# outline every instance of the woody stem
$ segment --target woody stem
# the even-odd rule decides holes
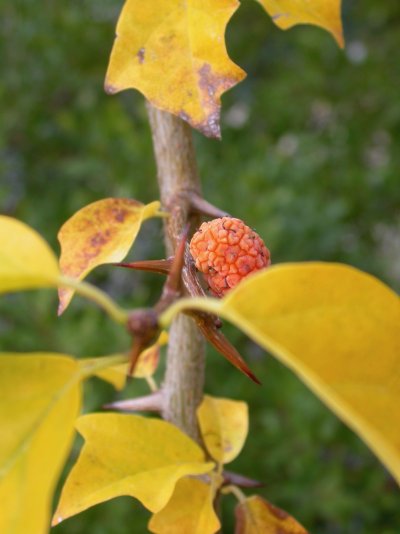
[[[180,119],[168,113],[158,110],[148,103],[147,106],[157,167],[157,173],[162,205],[170,213],[170,217],[164,221],[164,231],[167,256],[173,256],[183,232],[189,222],[196,228],[199,223],[198,216],[191,214],[187,192],[191,191],[200,195],[200,183],[196,165],[196,160],[190,127]],[[202,399],[204,386],[205,354],[204,340],[192,319],[180,313],[175,319],[170,330],[167,358],[167,366],[163,386],[163,417],[176,425],[198,442],[199,438],[196,416],[196,410]]]

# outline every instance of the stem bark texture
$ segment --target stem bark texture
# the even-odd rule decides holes
[[[197,169],[191,129],[184,121],[168,113],[158,110],[148,103],[147,106],[157,167],[157,173],[162,205],[171,215],[165,222],[165,243],[168,256],[172,256],[188,223],[198,226],[200,220],[190,212],[190,192],[200,194],[200,183]],[[171,325],[167,357],[167,365],[163,388],[163,417],[173,423],[198,442],[199,436],[196,415],[196,410],[202,399],[204,386],[205,356],[205,347],[204,340],[193,320],[180,313]]]

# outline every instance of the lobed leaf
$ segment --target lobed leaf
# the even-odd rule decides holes
[[[284,30],[298,24],[312,24],[320,27],[331,33],[340,47],[344,46],[343,30],[341,19],[341,0],[258,0],[260,3],[270,15],[277,26]]]
[[[126,256],[135,240],[143,221],[157,215],[160,205],[158,201],[145,205],[135,200],[122,198],[109,198],[94,202],[77,211],[60,229],[58,237],[61,246],[60,267],[62,274],[80,281],[97,266],[121,261]],[[59,315],[65,311],[74,294],[74,288],[59,288]]]
[[[179,0],[159,0],[155,2],[144,2],[140,0],[127,0],[123,8],[117,25],[116,36],[111,55],[105,82],[106,91],[112,94],[128,88],[138,89],[154,106],[179,116],[208,137],[220,137],[220,129],[219,120],[222,94],[242,80],[246,74],[231,61],[226,51],[224,35],[227,23],[240,4],[237,0],[187,0],[183,3]]]
[[[284,511],[276,507],[258,495],[254,495],[246,499],[238,504],[235,509],[236,523],[235,534],[307,534],[307,532],[296,520]]]
[[[338,264],[307,263],[275,266],[246,278],[224,298],[218,301],[211,299],[187,299],[179,302],[167,311],[162,320],[163,325],[176,313],[185,309],[199,309],[221,315],[232,322],[291,369],[346,423],[363,439],[400,482],[400,413],[397,407],[400,401],[400,298],[377,279],[354,268]]]
[[[205,462],[204,454],[200,447],[176,427],[164,421],[139,416],[105,413],[87,415],[79,419],[77,425],[78,431],[83,435],[85,442],[77,462],[71,471],[65,484],[53,522],[55,524],[94,505],[121,495],[129,495],[141,501],[144,506],[154,513],[160,511],[167,503],[173,494],[176,482],[184,476],[202,474],[210,471],[214,464]]]
[[[199,425],[204,442],[210,455],[219,463],[228,463],[237,457],[242,449],[248,433],[248,405],[244,402],[221,398],[217,398],[205,395],[201,404],[198,409],[197,414]]]
[[[214,509],[213,502],[215,495],[215,490],[212,485],[193,478],[183,478],[177,482],[173,495],[165,507],[160,511],[152,516],[148,526],[150,532],[158,534],[175,534],[179,532],[187,534],[213,534],[219,531],[221,525]]]
[[[56,258],[49,246],[37,232],[25,224],[11,217],[0,215],[0,293],[12,291],[56,286],[60,275]]]
[[[0,532],[9,534],[43,534],[49,528],[52,496],[57,480],[71,446],[74,433],[74,422],[80,409],[81,395],[79,380],[79,370],[77,362],[70,357],[54,354],[35,353],[30,355],[0,354],[0,425],[2,432],[0,443]]]

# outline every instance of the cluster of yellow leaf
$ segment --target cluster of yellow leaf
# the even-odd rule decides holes
[[[96,365],[92,360],[88,366],[83,359],[79,362],[69,356],[49,353],[17,354],[0,354],[0,387],[1,391],[0,416],[1,439],[0,444],[0,532],[6,534],[41,534],[47,531],[54,488],[71,446],[74,433],[74,424],[80,410],[81,402],[81,382],[95,371],[105,366],[110,366],[126,361],[127,357],[98,358]]]
[[[397,407],[400,400],[400,301],[398,296],[375,278],[350,267],[337,264],[311,263],[275,266],[249,277],[222,299],[183,299],[167,310],[161,320],[165,328],[176,313],[194,308],[222,316],[236,325],[290,368],[344,421],[359,434],[400,482],[400,416]],[[71,439],[73,421],[79,408],[79,384],[83,377],[97,373],[121,387],[125,378],[116,378],[117,368],[102,374],[100,367],[112,366],[109,360],[98,365],[91,360],[82,366],[64,356],[38,355],[39,360],[7,355],[0,359],[1,371],[2,399],[0,407],[0,422],[7,437],[0,446],[0,500],[7,513],[0,514],[0,531],[10,532],[10,525],[22,525],[17,533],[24,531],[24,519],[17,514],[20,496],[33,503],[42,532],[49,506],[51,492]],[[39,236],[25,225],[7,217],[0,217],[0,293],[22,289],[61,285],[66,282],[59,272],[53,253]],[[199,419],[209,453],[220,465],[229,461],[241,450],[247,429],[242,416],[233,419],[229,405],[206,398],[199,412]],[[173,496],[175,483],[190,472],[177,470],[169,479],[169,490],[163,493],[155,505],[139,492],[142,500],[154,512],[153,525],[159,513],[167,513],[169,499],[175,497],[179,503],[188,481],[176,486],[177,495]],[[204,457],[188,446],[194,455],[183,456],[192,474],[206,471]],[[30,466],[30,454],[35,459],[37,450],[48,462],[48,473]],[[209,502],[214,494],[200,484],[192,483],[197,488],[199,503]],[[54,429],[53,417],[63,421],[63,429],[53,438],[47,436],[50,427]],[[44,484],[40,499],[32,481],[37,475]],[[106,263],[114,253],[112,245],[103,256],[99,247],[100,263]],[[149,357],[150,367],[144,374],[152,372],[157,358]],[[236,407],[237,414],[247,411],[243,404]],[[235,440],[225,429],[235,429]],[[231,426],[226,427],[221,423],[228,420]],[[55,442],[58,452],[51,451]],[[269,296],[260,300],[260,294]],[[208,464],[208,472],[214,468]]]
[[[85,445],[77,462],[66,481],[54,519],[55,524],[96,504],[121,495],[132,495],[154,514],[149,523],[150,531],[162,534],[171,533],[178,523],[181,531],[206,534],[212,534],[221,527],[212,505],[222,480],[216,473],[212,473],[215,463],[206,460],[205,455],[199,446],[174,426],[163,421],[141,417],[106,413],[88,415],[79,419],[77,428],[85,439]],[[206,396],[198,412],[199,422],[204,442],[211,457],[221,465],[231,461],[240,453],[248,432],[248,412],[246,403],[224,399],[218,399]],[[197,475],[209,473],[208,481],[183,478]]]
[[[287,264],[271,267],[246,279],[221,300],[197,298],[181,300],[167,310],[161,320],[165,328],[176,313],[191,309],[198,309],[216,314],[232,322],[296,373],[307,385],[324,402],[365,441],[400,483],[400,412],[394,408],[400,403],[400,300],[394,292],[375,278],[354,268],[339,264],[319,263]]]
[[[134,415],[123,415],[106,413],[86,415],[78,420],[77,428],[86,441],[83,449],[65,484],[53,521],[54,525],[69,517],[97,504],[121,495],[129,495],[140,500],[145,507],[153,513],[148,526],[150,531],[159,534],[171,534],[179,532],[190,534],[213,534],[219,530],[221,525],[214,509],[214,503],[217,492],[223,482],[219,467],[207,460],[201,448],[174,426],[166,422]],[[221,466],[233,460],[240,453],[248,432],[248,406],[243,402],[206,396],[198,411],[198,417],[204,443],[211,457]],[[276,531],[298,534],[306,534],[305,530],[293,519],[259,497],[255,496],[241,502],[237,508],[238,534],[244,533]],[[262,530],[254,530],[253,525]],[[290,530],[294,525],[298,530]],[[200,479],[192,477],[203,475]]]
[[[46,242],[32,229],[18,220],[5,216],[0,216],[0,293],[22,290],[51,287],[58,287],[60,300],[59,315],[66,309],[75,291],[98,303],[115,319],[120,322],[126,322],[127,316],[103,293],[87,284],[80,283],[96,266],[120,261],[125,258],[133,244],[140,229],[142,222],[151,217],[163,216],[158,200],[146,205],[134,200],[119,198],[108,198],[89,204],[74,214],[60,229],[59,236],[61,247],[60,267],[55,255]]]
[[[225,30],[230,19],[239,6],[239,0],[161,0],[146,2],[139,0],[126,0],[116,28],[116,37],[112,51],[105,83],[106,91],[111,94],[130,88],[139,89],[154,106],[177,115],[207,136],[220,138],[220,127],[219,120],[222,94],[242,80],[246,75],[228,56],[225,45]],[[343,36],[340,13],[340,0],[258,0],[279,27],[285,29],[297,24],[313,24],[325,29],[333,35],[339,45],[343,47]]]
[[[150,531],[161,534],[177,532],[177,525],[189,533],[213,534],[221,527],[212,503],[223,479],[214,470],[215,464],[206,460],[204,453],[198,445],[171,424],[155,419],[106,413],[88,415],[80,418],[76,425],[86,442],[80,456],[65,485],[59,505],[53,520],[53,525],[91,506],[120,495],[130,495],[140,500],[153,514],[149,524]],[[72,443],[75,421],[79,413],[81,402],[81,384],[84,379],[111,369],[124,357],[118,356],[77,361],[69,356],[57,354],[1,354],[0,359],[0,383],[3,401],[0,406],[0,422],[3,438],[0,444],[0,495],[1,499],[0,532],[40,534],[47,530],[54,487]],[[212,458],[221,465],[230,462],[240,453],[248,431],[248,412],[246,403],[206,396],[198,412],[199,422],[205,444]],[[259,526],[275,525],[278,517],[254,511],[251,498],[238,505],[238,524],[251,528],[256,516]],[[209,478],[202,480],[185,477],[207,473]]]
[[[120,355],[98,358],[89,358],[78,361],[69,356],[56,354],[35,354],[0,354],[0,388],[2,392],[0,406],[0,425],[3,438],[0,444],[0,532],[17,534],[24,533],[40,534],[46,531],[49,523],[52,494],[60,472],[70,448],[74,431],[74,423],[80,409],[82,380],[94,375],[109,381],[119,390],[125,385],[128,355]],[[47,244],[37,233],[23,223],[6,216],[0,216],[0,293],[35,288],[64,286],[66,279],[58,267],[56,257]],[[72,270],[69,274],[81,279],[97,265],[123,259],[136,236],[142,221],[151,216],[158,215],[159,202],[146,205],[123,199],[107,199],[88,206],[81,211],[83,221],[88,213],[113,214],[109,224],[112,246],[106,240],[94,248],[85,269],[79,270],[79,247],[86,238],[89,242],[93,236],[99,236],[101,229],[95,224],[87,227],[86,236],[81,234],[80,239],[70,239],[69,231],[75,222],[79,229],[79,216],[72,217],[72,223],[64,226],[69,258],[76,257],[75,270],[73,260],[68,264]],[[154,372],[158,363],[159,347],[167,341],[167,334],[163,332],[156,344],[141,354],[135,373],[136,377],[149,378]],[[95,300],[107,307],[106,295],[94,292]],[[89,298],[93,296],[92,290],[78,284],[76,288]],[[103,225],[104,234],[109,235]]]

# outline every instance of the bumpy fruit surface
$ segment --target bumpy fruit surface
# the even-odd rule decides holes
[[[270,253],[259,236],[240,219],[228,217],[222,217],[202,224],[197,232],[193,235],[190,245],[190,251],[198,270],[202,272],[213,294],[219,297],[224,296],[229,290],[237,285],[243,278],[256,271],[267,267],[270,263]]]

